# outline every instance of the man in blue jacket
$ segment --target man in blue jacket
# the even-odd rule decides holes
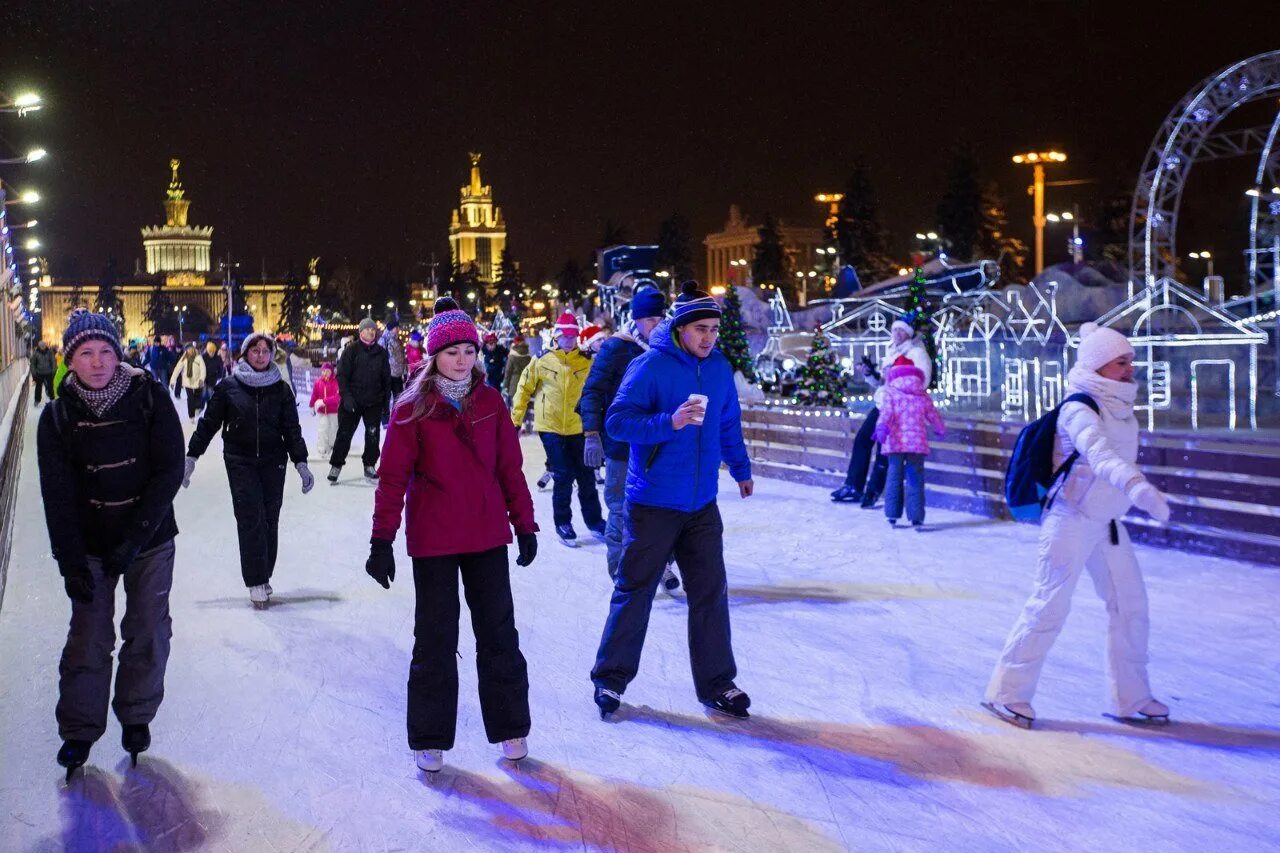
[[[658,326],[650,337],[650,350],[632,362],[605,420],[609,436],[631,445],[627,475],[624,543],[609,614],[591,677],[602,718],[619,707],[622,692],[636,675],[653,599],[668,556],[674,549],[687,590],[690,658],[697,697],[708,708],[737,717],[748,717],[749,696],[735,686],[736,668],[731,647],[726,575],[723,557],[723,527],[716,502],[720,463],[725,459],[744,499],[753,493],[751,470],[742,435],[739,404],[730,363],[715,347],[722,312],[717,302],[687,281],[675,303],[673,319]]]
[[[604,536],[607,552],[606,562],[610,578],[616,581],[623,544],[625,490],[629,445],[611,435],[605,424],[606,413],[616,397],[628,365],[649,349],[649,336],[662,319],[667,307],[663,292],[652,286],[637,288],[631,302],[631,317],[619,332],[605,340],[593,361],[580,398],[578,410],[583,422],[585,440],[584,463],[590,469],[605,467],[604,499],[609,514]],[[669,568],[662,579],[669,590],[680,584]]]

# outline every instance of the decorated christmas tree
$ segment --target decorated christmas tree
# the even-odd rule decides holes
[[[742,320],[741,298],[735,287],[731,285],[728,289],[724,301],[723,311],[717,345],[729,361],[735,371],[741,371],[748,381],[755,382],[753,363]]]
[[[916,267],[913,280],[909,285],[908,294],[905,304],[907,321],[911,323],[917,334],[924,342],[934,368],[932,372],[933,380],[932,385],[936,384],[940,371],[940,367],[932,319],[932,306],[927,297],[926,287],[927,281],[922,268]]]
[[[800,404],[819,406],[838,406],[843,404],[843,382],[840,375],[840,367],[830,346],[830,342],[820,326],[815,329],[815,334],[807,361],[800,371],[798,379],[797,400]]]

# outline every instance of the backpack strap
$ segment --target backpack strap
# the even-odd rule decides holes
[[[1045,506],[1046,511],[1051,507],[1058,492],[1054,487],[1060,479],[1066,476],[1080,456],[1079,450],[1075,449],[1063,461],[1054,472],[1049,484],[1049,496]],[[1061,408],[1068,403],[1080,403],[1085,405],[1096,414],[1100,415],[1100,408],[1096,401],[1088,394],[1078,392],[1070,395],[1061,402],[1057,408],[1055,415],[1060,414]]]

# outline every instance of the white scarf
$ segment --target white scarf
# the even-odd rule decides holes
[[[619,337],[633,342],[637,344],[646,352],[650,349],[649,343],[647,338],[642,336],[635,321],[633,320],[627,320],[622,329],[618,334]]]
[[[1102,407],[1106,408],[1110,416],[1118,420],[1126,420],[1134,417],[1133,411],[1139,389],[1136,383],[1111,380],[1077,364],[1071,368],[1068,374],[1068,391],[1088,394],[1092,398]]]

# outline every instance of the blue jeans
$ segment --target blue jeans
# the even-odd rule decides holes
[[[605,468],[604,501],[608,511],[605,536],[607,570],[611,579],[616,580],[619,561],[623,551],[623,539],[625,524],[624,500],[628,462],[627,458],[619,459],[607,458]]]
[[[595,481],[594,470],[586,466],[583,457],[585,443],[583,434],[563,435],[542,431],[539,435],[544,446],[554,481],[552,498],[554,523],[557,527],[572,523],[571,502],[574,482],[578,484],[579,502],[584,522],[589,529],[599,529],[604,523]]]
[[[888,455],[888,470],[885,494],[885,513],[887,518],[895,521],[902,516],[904,499],[904,478],[906,513],[908,520],[915,524],[923,523],[925,516],[925,503],[924,454],[913,454],[893,453]]]

